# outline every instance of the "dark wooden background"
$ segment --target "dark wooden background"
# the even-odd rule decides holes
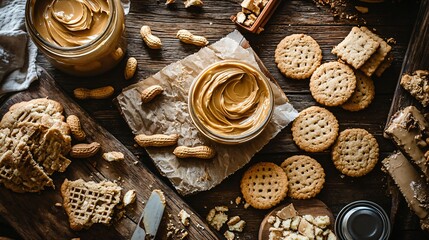
[[[270,71],[274,75],[296,109],[300,110],[316,104],[309,93],[308,80],[296,81],[282,77],[274,62],[274,51],[278,42],[287,35],[295,33],[303,33],[311,35],[322,47],[324,62],[334,60],[335,56],[330,53],[331,49],[343,39],[353,26],[364,24],[375,29],[379,35],[385,38],[393,37],[397,43],[393,47],[394,61],[392,65],[381,78],[375,78],[376,96],[369,108],[363,111],[351,113],[339,108],[329,108],[339,120],[341,130],[354,127],[365,128],[376,136],[381,150],[381,159],[393,151],[394,147],[389,140],[384,139],[382,134],[405,53],[419,6],[417,1],[388,2],[380,4],[365,4],[358,1],[348,1],[350,13],[356,13],[353,8],[354,4],[368,6],[369,13],[360,15],[359,20],[351,20],[334,18],[330,8],[326,6],[321,7],[309,0],[283,0],[261,35],[245,34],[251,45]],[[124,60],[113,70],[101,76],[86,78],[72,77],[54,69],[42,55],[38,56],[38,63],[51,73],[67,94],[71,95],[74,88],[81,87],[93,88],[109,84],[115,87],[117,96],[122,88],[147,77],[155,73],[165,66],[198,51],[198,47],[182,44],[174,37],[178,29],[187,29],[207,37],[213,43],[235,29],[228,17],[240,10],[239,0],[205,0],[203,9],[185,9],[181,0],[171,7],[164,6],[164,2],[152,0],[133,1],[126,23],[127,28],[128,50],[127,55],[136,57],[138,61],[138,72],[130,82],[123,79]],[[238,215],[247,222],[245,231],[239,235],[240,239],[256,239],[260,222],[268,211],[256,210],[251,208],[245,209],[230,202],[240,195],[239,182],[244,170],[254,163],[261,161],[270,161],[279,164],[286,158],[295,154],[305,154],[296,147],[291,139],[290,126],[284,130],[259,153],[254,158],[250,164],[229,178],[212,190],[184,198],[200,215],[205,216],[212,207],[219,205],[227,205],[230,209],[229,216]],[[343,206],[352,201],[363,199],[374,201],[390,213],[391,203],[386,175],[380,170],[381,163],[368,175],[360,178],[344,177],[335,169],[328,152],[309,155],[319,160],[326,172],[326,185],[317,198],[325,202],[336,215]],[[108,100],[77,101],[99,124],[108,130],[155,172],[159,175],[144,150],[135,146],[131,132],[110,99]],[[429,236],[420,230],[417,217],[409,211],[401,197],[391,239],[429,239]],[[163,50],[152,50],[146,47],[140,38],[139,30],[142,25],[149,25],[154,33],[163,40]],[[0,236],[19,238],[9,226],[0,220]]]

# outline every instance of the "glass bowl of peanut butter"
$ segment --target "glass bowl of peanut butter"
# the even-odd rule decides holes
[[[204,135],[210,139],[223,144],[237,144],[246,142],[258,136],[265,128],[271,119],[274,107],[274,97],[271,86],[270,80],[260,71],[246,62],[235,60],[222,60],[211,65],[204,69],[194,80],[190,87],[188,99],[188,107],[191,118],[197,129]]]
[[[26,17],[25,21],[27,30],[32,40],[38,48],[56,68],[70,74],[80,76],[92,76],[100,74],[113,68],[123,57],[126,50],[125,27],[125,22],[124,11],[122,6],[120,0],[28,0],[26,4]]]

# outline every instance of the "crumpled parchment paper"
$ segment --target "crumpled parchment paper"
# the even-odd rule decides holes
[[[196,76],[206,67],[215,62],[226,59],[235,59],[245,61],[259,69],[252,50],[243,48],[235,39],[244,39],[239,32],[235,31],[224,38],[213,44],[184,59],[169,65],[154,75],[126,88],[117,98],[120,111],[134,134],[172,134],[177,132],[180,136],[178,145],[194,146],[199,145],[208,145],[216,149],[217,155],[211,160],[191,159],[178,159],[172,153],[175,147],[151,147],[145,148],[161,173],[169,179],[180,194],[185,195],[211,189],[250,161],[250,159],[296,117],[298,113],[288,101],[282,90],[274,82],[272,86],[275,97],[275,107],[272,119],[261,134],[251,141],[236,145],[226,145],[214,142],[201,134],[193,124],[188,111],[187,99],[189,87]],[[142,104],[140,94],[143,89],[156,84],[160,85],[165,89],[162,95],[158,96],[150,103]]]

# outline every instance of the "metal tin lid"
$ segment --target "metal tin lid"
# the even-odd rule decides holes
[[[387,214],[380,206],[373,202],[364,200],[360,200],[351,203],[345,206],[339,213],[335,222],[335,229],[337,237],[342,240],[385,240],[389,239],[391,228],[391,224]]]

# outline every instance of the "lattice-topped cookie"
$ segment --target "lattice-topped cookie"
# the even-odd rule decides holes
[[[378,144],[374,136],[364,129],[354,128],[356,129],[348,129],[341,132],[332,150],[332,157],[335,167],[344,174],[353,177],[357,177],[365,175],[371,171],[375,166],[378,160],[379,152]]]
[[[331,146],[334,142],[338,135],[338,131],[339,127],[338,122],[334,115],[326,109],[316,106],[312,106],[300,112],[298,116],[294,121],[292,125],[292,134],[294,142],[303,150],[310,152],[320,152],[325,150]]]
[[[291,198],[300,199],[306,199],[314,197],[322,190],[325,180],[325,175],[324,170],[320,164],[314,159],[308,156],[302,155],[295,155],[285,160],[281,165],[285,172],[287,176],[288,180],[288,194]]]
[[[70,181],[66,179],[61,187],[61,192],[63,199],[63,205],[65,210],[69,217],[70,227],[74,230],[80,230],[84,228],[88,228],[95,223],[110,224],[116,205],[121,201],[121,187],[114,183],[113,182],[105,181],[98,183],[92,182],[94,181],[86,182],[81,179],[74,181]]]
[[[356,79],[357,81],[355,90],[351,97],[342,105],[340,106],[344,109],[350,111],[357,111],[362,110],[368,107],[373,100],[375,96],[375,89],[373,81],[371,78],[365,75],[359,71],[355,71]]]
[[[292,34],[292,35],[285,37],[278,45],[275,51],[275,61],[280,71],[287,77],[295,79],[304,79],[309,78],[318,66],[320,66],[322,58],[322,52],[317,42],[311,37],[307,35],[303,34]]]
[[[346,62],[352,66],[356,69],[359,69],[376,51],[379,47],[379,43],[370,37],[363,31],[357,27],[353,27],[351,31],[343,41],[333,48],[332,53],[338,55],[342,60]]]
[[[257,209],[268,209],[280,203],[286,196],[288,189],[288,180],[286,175],[282,168],[273,163],[265,162],[260,162],[249,168],[244,174],[242,178],[240,187],[245,201],[253,207]]]
[[[310,82],[310,91],[313,97],[317,102],[326,106],[338,106],[346,102],[350,98],[354,91],[356,86],[356,78],[354,73],[352,69],[346,65],[342,63],[338,62],[330,62],[322,64],[319,68],[318,67],[311,77]]]

